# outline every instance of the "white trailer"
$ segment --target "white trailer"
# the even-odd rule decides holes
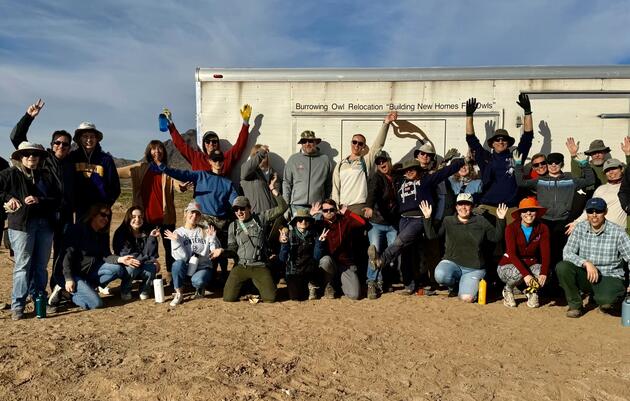
[[[530,96],[533,112],[535,137],[531,153],[556,151],[569,156],[564,143],[570,135],[580,142],[580,150],[586,150],[593,139],[602,139],[612,150],[612,156],[624,160],[620,145],[624,136],[630,135],[630,66],[605,66],[600,67],[526,67],[339,69],[291,69],[197,68],[196,75],[197,132],[214,131],[233,145],[240,127],[239,107],[246,102],[252,105],[257,124],[248,146],[258,143],[269,145],[273,155],[270,162],[281,172],[287,158],[299,149],[297,142],[302,131],[310,128],[323,139],[320,149],[336,161],[348,155],[351,135],[362,132],[370,144],[387,113],[391,110],[399,111],[399,128],[390,132],[384,149],[391,153],[394,162],[410,156],[422,132],[432,141],[439,154],[452,147],[466,152],[465,131],[465,100],[475,96],[481,106],[475,114],[475,131],[482,141],[496,128],[505,128],[518,139],[522,131],[522,110],[516,103],[519,93],[526,93]]]

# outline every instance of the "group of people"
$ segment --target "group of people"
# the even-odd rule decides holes
[[[587,294],[605,312],[615,312],[627,291],[630,254],[627,217],[630,210],[630,173],[601,140],[594,140],[583,154],[572,137],[567,139],[572,173],[564,172],[563,153],[534,154],[526,164],[533,139],[532,109],[528,96],[521,93],[517,102],[524,112],[524,131],[518,142],[504,129],[497,129],[483,145],[475,133],[473,121],[478,105],[474,97],[466,101],[466,158],[453,148],[441,157],[429,141],[423,142],[410,158],[394,164],[385,147],[389,128],[399,117],[393,110],[386,117],[370,147],[361,133],[351,136],[349,155],[335,164],[318,149],[321,139],[310,129],[300,133],[300,151],[287,159],[282,176],[269,163],[269,146],[256,144],[240,167],[240,183],[228,179],[247,146],[252,108],[247,104],[240,110],[243,122],[235,144],[223,153],[218,135],[210,130],[203,135],[201,150],[187,144],[179,133],[168,110],[163,111],[174,146],[191,165],[190,171],[170,167],[164,142],[154,139],[147,144],[143,161],[117,169],[111,156],[99,147],[104,135],[92,123],[82,122],[72,135],[66,131],[54,131],[49,150],[26,139],[29,127],[45,105],[41,99],[29,107],[11,133],[13,167],[0,164],[0,190],[8,223],[8,236],[15,255],[11,309],[15,320],[22,318],[27,300],[47,291],[47,261],[54,252],[49,305],[53,310],[64,297],[85,310],[104,306],[99,292],[109,292],[108,283],[120,279],[120,299],[131,300],[133,281],[140,281],[139,299],[151,297],[152,281],[162,269],[158,259],[158,242],[163,242],[166,270],[170,273],[173,295],[170,305],[174,307],[184,302],[187,287],[194,287],[193,299],[204,297],[213,280],[222,284],[224,301],[237,301],[245,293],[257,292],[256,300],[275,302],[278,282],[284,279],[290,300],[345,297],[376,299],[398,281],[404,285],[401,294],[433,294],[440,285],[466,303],[476,301],[481,279],[500,284],[504,305],[516,308],[515,290],[520,286],[530,307],[539,307],[539,294],[562,290],[569,307],[567,317],[580,317]],[[133,202],[109,243],[112,206],[120,194],[119,176],[131,178]],[[184,209],[183,226],[176,228],[177,214],[173,192],[193,190],[193,199]],[[620,145],[629,163],[630,137]]]

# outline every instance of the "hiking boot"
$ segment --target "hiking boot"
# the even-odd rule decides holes
[[[120,296],[121,300],[124,301],[130,301],[132,298],[132,296],[130,292],[128,293],[121,293]]]
[[[48,300],[48,305],[53,306],[55,306],[59,304],[61,300],[63,288],[56,284]]]
[[[139,296],[140,301],[141,300],[145,300],[149,299],[150,295],[148,292],[141,292]]]
[[[308,284],[308,300],[314,300],[318,299],[317,293],[318,287],[313,284],[309,283]]]
[[[566,313],[566,317],[571,318],[578,318],[582,315],[582,311],[581,309],[577,309],[569,308]]]
[[[180,293],[176,292],[174,295],[172,300],[169,305],[172,307],[174,307],[182,303],[183,301],[183,297],[182,293]]]
[[[369,260],[375,270],[377,270],[381,268],[382,262],[379,256],[376,248],[375,245],[370,245],[367,251]]]
[[[612,314],[613,313],[615,308],[614,305],[610,304],[601,304],[598,309],[600,313],[608,314]]]
[[[377,299],[379,294],[378,293],[376,282],[372,281],[368,281],[367,286],[367,298],[370,299]]]
[[[505,287],[504,287],[502,291],[503,300],[503,304],[507,307],[513,308],[517,306],[517,304],[515,300],[513,291],[511,288]],[[529,303],[529,293],[528,295],[528,305]]]
[[[46,314],[48,315],[57,313],[58,309],[57,306],[53,305],[46,305]]]
[[[324,298],[327,299],[334,299],[335,297],[335,292],[334,288],[331,284],[327,284],[325,288],[324,294]]]
[[[205,288],[197,288],[193,297],[193,299],[201,299],[205,297]]]
[[[535,292],[531,292],[533,293],[528,293],[526,294],[527,298],[527,306],[531,308],[537,308],[540,306],[539,303],[539,297],[537,293]]]
[[[16,321],[24,318],[24,314],[22,309],[16,309],[18,310],[13,310],[12,315],[12,320]]]

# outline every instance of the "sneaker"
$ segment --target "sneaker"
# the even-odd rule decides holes
[[[203,288],[199,288],[197,289],[196,290],[194,296],[193,294],[193,299],[201,299],[205,297],[205,289]]]
[[[183,295],[180,293],[176,292],[174,295],[172,300],[169,305],[172,307],[174,307],[182,303],[183,301]]]
[[[567,312],[566,313],[566,317],[571,318],[579,318],[582,314],[582,310],[580,309],[575,309],[569,308]]]
[[[454,288],[449,287],[448,290],[448,297],[451,298],[458,297],[458,290],[457,290]]]
[[[121,300],[126,301],[128,301],[132,299],[132,297],[131,293],[121,293],[120,296]]]
[[[145,300],[149,299],[150,296],[148,292],[141,292],[139,296],[140,301],[141,300]]]
[[[539,303],[539,298],[537,292],[532,292],[534,293],[528,293],[526,294],[527,298],[527,306],[531,308],[537,308],[540,306]]]
[[[373,268],[377,270],[381,268],[382,262],[379,256],[376,248],[374,245],[370,245],[367,251],[369,260]]]
[[[610,304],[602,304],[604,305],[600,305],[598,309],[600,313],[608,314],[612,314],[613,313],[615,308],[614,305]]]
[[[372,281],[368,281],[367,286],[367,298],[372,300],[378,298],[378,294],[376,282]]]
[[[335,291],[332,285],[331,284],[327,284],[325,288],[324,294],[324,298],[327,299],[334,299],[335,297]]]
[[[98,289],[99,294],[102,295],[110,295],[110,289],[107,287],[103,287],[99,286]]]
[[[517,304],[515,300],[513,291],[511,288],[505,287],[504,287],[502,292],[503,300],[503,304],[507,307],[513,308],[517,306]],[[528,295],[528,307],[529,305],[529,293]]]
[[[309,293],[308,296],[308,300],[314,300],[318,299],[317,293],[318,287],[313,284],[309,283],[308,286]]]
[[[376,289],[379,296],[383,294],[384,292],[384,285],[383,281],[377,281],[376,284]]]
[[[24,318],[23,310],[19,309],[17,310],[13,310],[12,315],[12,320],[16,321]]]
[[[62,295],[62,291],[63,291],[62,287],[56,284],[48,300],[48,305],[53,306],[57,305],[60,303]]]
[[[57,313],[58,309],[57,306],[53,305],[46,305],[46,315],[53,314]]]
[[[403,289],[398,291],[398,294],[405,296],[411,295],[415,293],[414,286],[414,284],[412,284],[405,286]]]

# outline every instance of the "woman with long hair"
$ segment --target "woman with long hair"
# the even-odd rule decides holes
[[[141,300],[145,300],[149,298],[153,279],[160,268],[158,260],[157,238],[161,235],[159,228],[154,228],[149,231],[144,219],[144,210],[139,206],[132,206],[126,212],[122,223],[115,231],[113,239],[113,248],[114,254],[124,258],[122,263],[130,277],[129,287],[122,290],[126,298],[131,298],[131,280],[140,279],[142,283],[139,296]]]

